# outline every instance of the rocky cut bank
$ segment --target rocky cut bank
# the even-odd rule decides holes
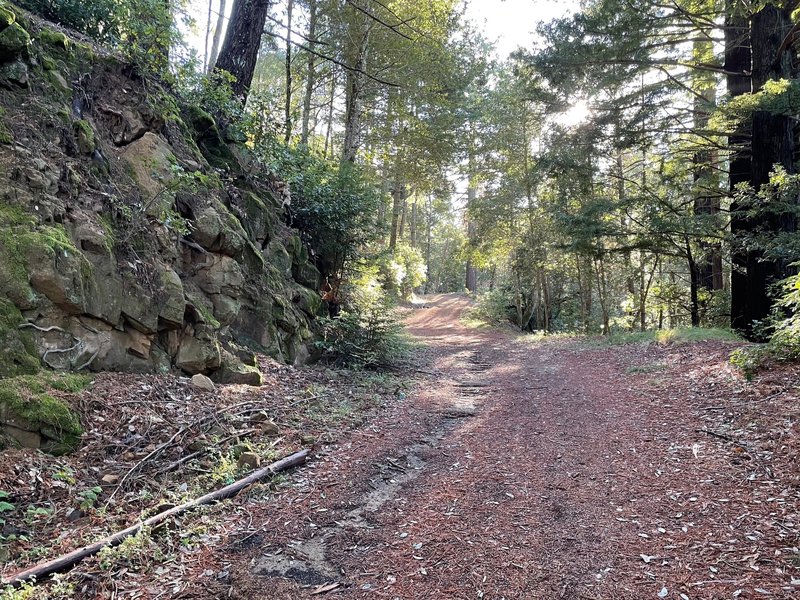
[[[7,3],[0,7],[0,317],[0,378],[34,373],[44,366],[59,370],[161,372],[176,369],[188,374],[205,373],[219,382],[260,383],[254,350],[294,364],[308,359],[314,319],[320,309],[319,276],[297,232],[284,225],[282,215],[291,195],[287,187],[259,166],[235,131],[219,128],[213,117],[197,106],[183,106],[160,85],[139,77],[131,66],[70,37]]]

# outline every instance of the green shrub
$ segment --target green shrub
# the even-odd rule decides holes
[[[159,0],[15,0],[20,6],[47,19],[84,34],[98,42],[118,48],[126,58],[148,71],[162,75],[168,73],[168,50],[180,41],[180,35],[174,21],[173,9],[180,8],[181,4]]]
[[[347,264],[353,264],[360,258],[363,251],[378,237],[379,227],[376,217],[379,205],[383,200],[377,184],[369,179],[365,171],[357,165],[324,159],[303,148],[291,148],[267,137],[258,143],[257,151],[263,160],[291,186],[292,196],[290,225],[302,231],[317,259],[317,266],[324,275],[339,275]]]
[[[513,307],[514,303],[511,297],[511,290],[498,288],[484,293],[479,296],[477,306],[469,312],[469,319],[492,325],[500,325],[504,324],[515,323],[516,317],[515,311]]]
[[[399,242],[392,253],[387,253],[379,262],[380,268],[385,284],[385,288],[391,292],[395,292],[403,299],[410,299],[414,290],[426,282],[427,272],[425,260],[420,250],[412,247],[404,242]]]
[[[342,310],[336,317],[321,319],[322,338],[317,344],[323,354],[323,359],[339,366],[363,368],[378,368],[392,366],[406,357],[410,346],[407,340],[402,334],[402,325],[394,315],[393,308],[377,278],[372,272],[371,274],[344,286]]]

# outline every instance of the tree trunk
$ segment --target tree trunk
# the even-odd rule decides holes
[[[303,105],[301,136],[300,144],[307,147],[310,133],[310,119],[312,99],[314,90],[316,83],[316,58],[314,54],[309,53],[308,58],[306,84]],[[317,0],[309,0],[309,26],[308,31],[309,45],[313,48],[316,37],[318,15],[317,4]]]
[[[393,250],[397,247],[398,236],[400,232],[400,221],[402,209],[406,194],[406,190],[405,185],[398,182],[396,182],[392,190],[392,197],[393,201],[389,248]]]
[[[401,240],[405,237],[405,229],[407,213],[407,203],[406,199],[408,194],[404,194],[404,198],[402,204],[400,217],[400,221],[398,231],[398,239]]]
[[[203,72],[207,72],[209,64],[209,39],[211,35],[211,28],[213,9],[213,0],[208,0],[208,7],[207,20],[204,41],[203,68]]]
[[[594,259],[596,275],[598,284],[598,298],[600,303],[602,315],[602,325],[603,327],[602,334],[606,336],[610,335],[610,318],[608,305],[607,288],[607,281],[603,255]]]
[[[734,12],[739,4],[734,0],[727,0],[726,5],[725,40],[725,63],[727,91],[731,98],[750,93],[752,89],[752,82],[749,74],[751,67],[750,31],[747,18]],[[746,253],[733,245],[731,259],[732,264],[731,281],[731,327],[738,330],[744,330],[747,323],[747,266]],[[728,146],[731,153],[729,171],[729,192],[733,195],[737,185],[750,180],[750,160],[746,147],[750,141],[749,128],[742,127],[728,138]],[[734,202],[731,208],[731,233],[735,237],[747,230],[747,222],[737,213],[738,205]]]
[[[225,12],[227,4],[227,0],[220,0],[219,11],[217,17],[217,22],[214,31],[211,48],[207,63],[206,72],[210,73],[216,65],[222,33],[225,28]]]
[[[690,242],[687,236],[685,243],[686,257],[688,265],[690,282],[690,305],[691,327],[699,327],[700,323],[699,291],[701,280],[701,268],[695,260],[691,248]]]
[[[467,241],[469,248],[470,255],[467,260],[465,275],[465,286],[468,291],[474,293],[477,289],[477,270],[474,265],[472,260],[471,253],[474,248],[476,240],[476,229],[475,225],[471,220],[470,211],[473,207],[476,199],[477,193],[473,179],[474,175],[473,170],[474,170],[472,157],[470,155],[469,181],[467,195],[467,218],[470,219],[467,224]]]
[[[344,138],[342,153],[342,162],[355,162],[361,141],[362,103],[365,83],[363,74],[366,70],[367,53],[369,48],[370,26],[369,17],[365,15],[354,64],[354,69],[347,71],[346,76],[347,96],[346,94]]]
[[[285,82],[286,86],[285,90],[284,125],[285,130],[284,137],[284,141],[288,144],[291,138],[292,130],[291,108],[293,79],[292,76],[292,41],[291,43],[294,2],[294,0],[288,0],[287,7],[287,25],[285,55]]]
[[[409,224],[410,244],[412,248],[416,248],[418,244],[417,243],[417,205],[416,194],[415,198],[412,203]]]
[[[761,250],[747,250],[742,252],[740,261],[746,269],[746,279],[737,276],[737,286],[732,290],[735,303],[732,309],[733,324],[750,339],[761,339],[765,333],[756,330],[754,323],[767,319],[773,306],[773,300],[768,291],[770,285],[789,274],[788,266],[775,259],[766,258]],[[770,174],[776,164],[783,166],[789,174],[795,173],[793,156],[796,145],[791,117],[764,111],[755,111],[752,120],[750,184],[756,191],[769,182]],[[777,51],[791,28],[790,11],[768,4],[751,18],[752,78],[753,91],[758,91],[769,79],[791,76],[791,51],[785,53],[776,61]],[[735,233],[750,233],[761,230],[769,234],[795,231],[796,225],[794,216],[789,214],[768,214],[749,218],[735,215]]]
[[[694,168],[693,179],[696,187],[694,201],[694,214],[707,222],[702,223],[706,231],[714,229],[714,221],[720,210],[720,200],[714,189],[714,171],[715,153],[710,149],[701,149],[693,157]],[[716,269],[721,267],[721,260],[717,260],[721,252],[719,242],[711,242],[701,239],[699,243],[700,251],[696,261],[698,272],[698,286],[709,291],[722,288],[716,285],[721,282],[721,273],[715,273]],[[695,85],[694,112],[694,128],[699,131],[707,129],[710,115],[716,100],[716,94],[714,77],[698,76]]]
[[[468,259],[466,265],[465,278],[465,282],[466,288],[469,292],[474,293],[477,291],[477,270],[473,264],[472,259]]]
[[[336,86],[336,73],[332,68],[331,73],[331,87],[328,108],[328,116],[326,130],[325,144],[323,156],[327,157],[329,148],[330,146],[331,159],[334,155],[332,135],[335,98]]]
[[[425,260],[427,276],[424,286],[424,293],[428,294],[428,287],[430,279],[431,267],[432,230],[433,223],[432,214],[432,206],[433,200],[431,195],[429,195],[427,201],[426,237],[426,247]]]
[[[235,79],[232,85],[233,94],[242,101],[246,101],[252,81],[270,2],[269,0],[234,0],[225,40],[216,63],[216,68],[229,72]]]

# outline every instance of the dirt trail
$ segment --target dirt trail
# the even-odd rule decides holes
[[[557,340],[532,346],[496,331],[468,329],[458,322],[469,301],[461,296],[437,296],[409,316],[408,329],[429,346],[431,376],[409,400],[388,410],[369,426],[319,452],[316,460],[295,475],[294,490],[273,499],[262,514],[270,516],[263,534],[231,552],[242,555],[225,595],[236,598],[307,598],[316,591],[340,598],[460,599],[643,598],[790,598],[800,590],[797,559],[797,490],[765,467],[755,450],[729,447],[725,440],[705,434],[704,386],[741,384],[725,366],[726,348],[707,346],[697,359],[683,351],[647,347],[607,350]],[[710,365],[712,370],[684,388],[670,379],[695,374]]]

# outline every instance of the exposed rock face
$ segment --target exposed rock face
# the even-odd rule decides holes
[[[212,117],[195,107],[179,108],[167,94],[128,75],[130,69],[32,21],[21,20],[12,7],[0,20],[0,87],[7,89],[0,110],[0,284],[0,343],[11,350],[0,361],[0,377],[36,370],[38,358],[55,368],[152,372],[177,368],[187,373],[212,375],[215,381],[259,385],[258,367],[241,363],[241,346],[259,350],[290,363],[306,361],[319,307],[319,276],[296,232],[282,224],[283,207],[292,199],[289,188],[259,166],[233,133],[221,133]]]

